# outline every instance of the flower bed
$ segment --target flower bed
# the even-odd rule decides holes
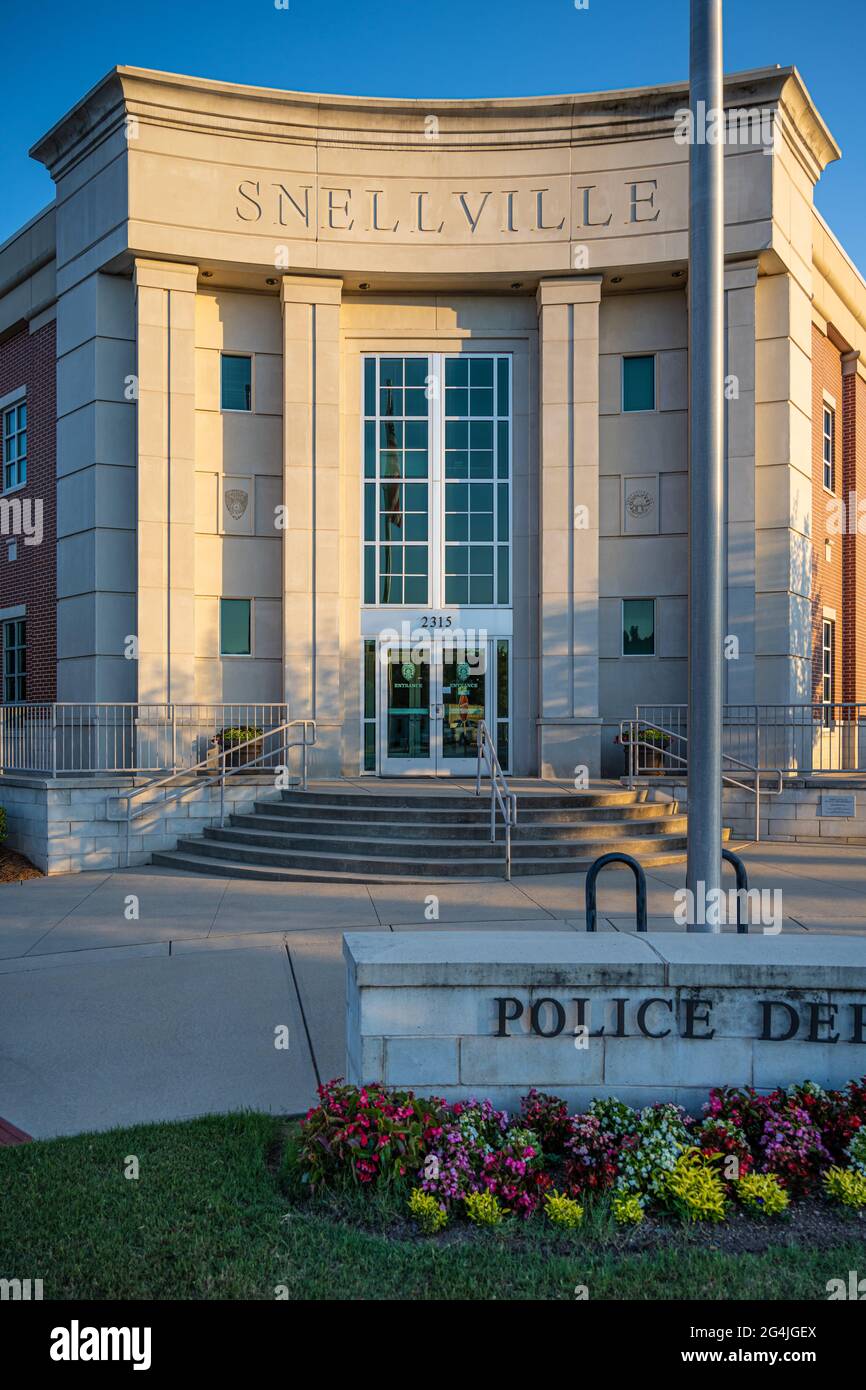
[[[374,1085],[358,1088],[335,1080],[319,1088],[319,1104],[308,1112],[301,1129],[298,1157],[304,1180],[315,1191],[345,1187],[405,1190],[408,1212],[424,1234],[436,1234],[458,1217],[480,1226],[497,1226],[510,1216],[539,1216],[556,1226],[572,1229],[582,1224],[587,1203],[604,1200],[618,1225],[640,1224],[647,1211],[691,1222],[719,1222],[738,1210],[771,1218],[784,1217],[793,1202],[817,1196],[855,1210],[866,1210],[866,1077],[830,1092],[809,1082],[768,1093],[723,1087],[711,1091],[700,1118],[689,1115],[679,1105],[659,1104],[637,1111],[615,1099],[594,1100],[586,1113],[570,1116],[561,1098],[531,1090],[522,1100],[519,1115],[497,1110],[488,1099],[448,1103]]]

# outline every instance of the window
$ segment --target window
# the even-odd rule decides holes
[[[26,700],[26,624],[23,618],[3,623],[3,680],[4,700],[7,703]]]
[[[622,654],[626,656],[647,655],[651,656],[655,654],[655,599],[627,599],[622,601],[622,621],[623,627]]]
[[[625,356],[622,363],[622,411],[627,412],[643,412],[655,410],[655,355]]]
[[[251,599],[220,599],[220,655],[245,656],[251,655]]]
[[[429,600],[430,408],[426,387],[429,370],[428,357],[365,359],[365,435],[364,456],[365,574],[364,595],[366,603],[426,605]]]
[[[508,355],[466,354],[425,357],[371,358],[364,359],[364,603],[375,604],[494,606],[510,603],[510,544],[511,364]]]
[[[825,404],[823,408],[823,484],[827,490],[833,492],[835,488],[835,409]]]
[[[492,605],[509,603],[509,361],[506,357],[466,356],[445,358],[444,553],[444,604]]]
[[[835,690],[834,671],[835,643],[835,621],[824,619],[822,626],[822,702],[825,707],[824,716],[824,725],[829,725],[832,721]]]
[[[252,358],[248,356],[238,356],[221,354],[221,409],[229,411],[252,411]]]
[[[27,476],[27,401],[23,399],[2,412],[2,436],[3,490],[8,491],[25,484]]]

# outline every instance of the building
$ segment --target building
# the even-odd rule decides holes
[[[0,575],[4,700],[175,705],[275,702],[318,723],[318,773],[465,773],[477,720],[486,718],[505,768],[524,775],[620,774],[619,721],[636,707],[685,701],[687,605],[687,235],[689,139],[714,136],[684,129],[685,85],[542,99],[422,102],[293,94],[123,67],[113,70],[30,151],[54,177],[56,200],[0,248],[0,410],[4,459]],[[770,68],[726,79],[726,701],[751,706],[866,701],[866,539],[856,525],[857,497],[866,497],[866,284],[812,204],[815,182],[839,152],[795,68]]]

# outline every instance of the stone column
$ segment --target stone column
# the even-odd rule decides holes
[[[133,286],[126,277],[94,273],[57,297],[57,699],[63,701],[135,701],[137,694],[137,662],[125,656],[129,637],[136,633],[136,569],[137,465],[134,391],[136,329]]]
[[[540,527],[539,602],[540,608],[539,773],[546,777],[574,777],[576,768],[587,767],[590,776],[599,776],[601,723],[598,712],[599,488],[599,316],[601,275],[541,281],[538,292],[540,375]]]
[[[313,764],[318,775],[339,775],[342,768],[342,724],[340,589],[340,334],[341,280],[287,275],[282,280],[284,403],[284,501],[285,505],[283,625],[284,695],[290,718],[316,718],[317,746]]]
[[[756,296],[756,584],[755,699],[762,704],[810,703],[812,696],[812,632],[811,599],[813,485],[812,473],[812,439],[811,304],[809,292],[789,273],[760,276]]]
[[[756,563],[755,498],[755,347],[757,260],[727,265],[724,276],[725,304],[725,375],[726,379],[725,458],[726,522],[725,633],[727,657],[724,668],[724,700],[726,704],[751,704],[755,703],[755,617]],[[736,638],[736,648],[730,649],[727,638]]]
[[[137,383],[138,607],[138,701],[189,703],[195,699],[195,303],[198,269],[196,265],[136,259],[134,277],[136,304]]]

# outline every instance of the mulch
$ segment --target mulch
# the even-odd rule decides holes
[[[26,857],[11,849],[0,850],[0,883],[18,882],[28,879],[43,877],[42,871],[35,867]]]
[[[733,1209],[722,1223],[682,1223],[650,1214],[637,1226],[615,1228],[601,1236],[590,1230],[580,1232],[580,1239],[597,1251],[623,1255],[672,1250],[700,1249],[730,1254],[759,1254],[782,1247],[830,1249],[853,1242],[866,1242],[866,1212],[851,1211],[817,1195],[791,1204],[787,1214],[779,1218],[758,1218]],[[319,1213],[396,1242],[429,1243],[431,1238],[420,1233],[414,1222],[402,1217],[385,1224],[359,1219],[356,1213],[340,1212],[337,1200],[330,1211],[319,1208]],[[461,1245],[487,1238],[488,1232],[457,1221],[435,1238],[435,1246]],[[513,1250],[528,1241],[531,1246],[539,1230],[524,1233],[520,1219],[511,1221],[501,1236]],[[566,1254],[574,1252],[574,1236],[559,1238],[556,1231],[545,1225],[545,1235],[550,1251]],[[306,1206],[295,1207],[291,1215],[301,1215]]]

